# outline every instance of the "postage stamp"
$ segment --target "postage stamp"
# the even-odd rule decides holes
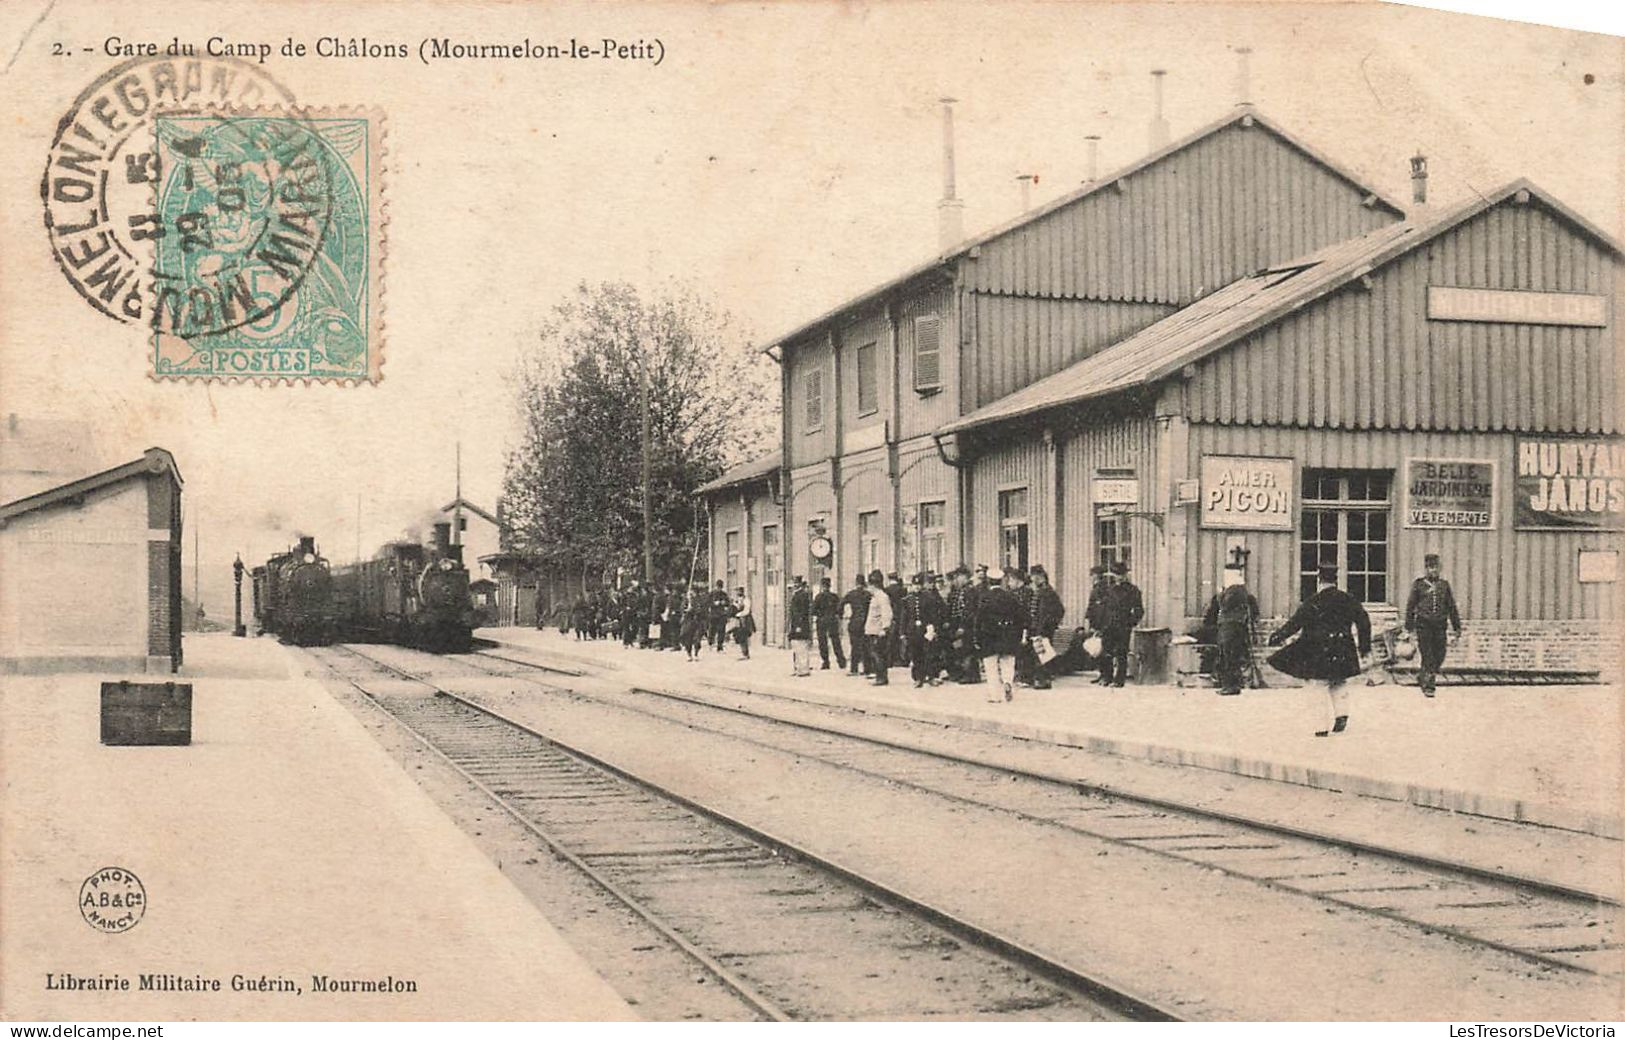
[[[119,63],[88,85],[58,121],[41,184],[45,226],[56,261],[66,280],[84,300],[108,318],[135,325],[147,322],[152,239],[157,219],[152,212],[153,180],[157,173],[151,125],[160,107],[215,105],[256,106],[294,103],[293,93],[258,66],[231,58],[140,58]]]
[[[383,228],[381,117],[371,109],[230,109],[160,112],[154,122],[157,167],[152,288],[152,374],[159,378],[378,381],[383,357],[381,299]]]

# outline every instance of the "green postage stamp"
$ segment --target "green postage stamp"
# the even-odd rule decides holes
[[[248,380],[378,381],[382,362],[381,274],[382,270],[381,119],[368,110],[160,112],[155,121],[157,184],[150,236],[154,239],[152,358],[155,377]]]

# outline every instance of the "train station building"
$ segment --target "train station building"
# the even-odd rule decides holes
[[[739,526],[740,553],[813,578],[827,567],[846,585],[857,571],[937,569],[960,562],[1048,568],[1068,608],[1067,626],[1081,625],[1092,564],[1124,561],[1147,598],[1146,627],[1186,632],[1201,616],[1230,554],[1243,549],[1264,614],[1286,616],[1329,562],[1380,624],[1395,618],[1426,552],[1441,552],[1468,625],[1456,663],[1511,670],[1602,670],[1618,659],[1618,557],[1625,512],[1615,381],[1621,343],[1614,315],[1622,258],[1615,239],[1529,182],[1516,182],[1447,213],[1425,206],[1425,160],[1413,163],[1413,216],[1246,105],[1230,116],[841,305],[769,346],[781,363],[784,417],[779,471],[708,489],[714,515],[760,518]],[[713,527],[713,576],[722,578],[731,555]],[[834,546],[827,559],[812,560],[808,547],[822,535]]]
[[[170,452],[154,446],[133,460],[74,477],[68,475],[94,463],[78,449],[85,443],[71,431],[79,425],[9,419],[0,440],[5,480],[0,510],[0,672],[16,674],[80,671],[162,674],[175,672],[181,664],[181,476]]]

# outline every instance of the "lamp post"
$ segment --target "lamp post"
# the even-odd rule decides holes
[[[233,568],[235,587],[235,620],[234,635],[238,637],[246,637],[246,629],[242,616],[242,587],[244,567],[239,553],[233,563]]]

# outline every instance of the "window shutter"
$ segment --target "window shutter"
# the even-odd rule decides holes
[[[805,389],[806,399],[806,429],[811,430],[820,429],[822,422],[822,371],[815,370],[807,373]]]
[[[914,331],[914,386],[917,391],[940,389],[941,384],[940,321],[935,314],[915,319]]]
[[[857,369],[858,415],[866,415],[878,411],[878,387],[876,367],[876,347],[873,342],[859,347],[856,354]]]

